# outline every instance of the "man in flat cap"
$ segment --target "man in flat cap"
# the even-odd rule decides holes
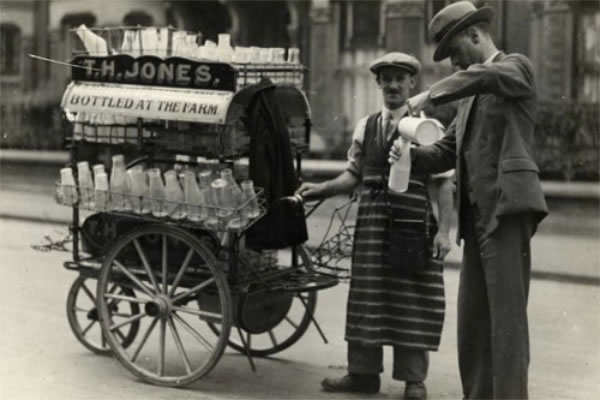
[[[426,91],[408,100],[414,112],[430,106],[460,99],[458,112],[445,137],[431,146],[423,146],[412,152],[413,171],[432,173],[456,167],[459,217],[458,240],[464,239],[464,251],[458,297],[458,342],[459,364],[464,396],[468,399],[493,398],[523,399],[528,397],[529,343],[527,309],[531,264],[530,241],[538,224],[548,212],[538,176],[538,168],[533,160],[533,138],[537,109],[537,98],[533,68],[529,60],[521,54],[504,54],[497,50],[489,32],[495,11],[489,7],[477,8],[467,0],[448,5],[433,17],[429,28],[437,44],[433,60],[439,61],[449,57],[453,65],[461,70],[434,84]],[[398,158],[400,146],[394,145],[389,161]]]
[[[425,175],[411,176],[408,189],[404,194],[388,191],[387,184],[390,167],[386,160],[392,143],[398,137],[397,122],[407,114],[406,101],[421,67],[418,60],[408,54],[393,52],[375,60],[370,67],[382,92],[384,106],[382,110],[360,120],[354,131],[346,170],[334,179],[320,183],[304,183],[296,192],[305,197],[327,197],[353,190],[361,184],[352,258],[352,277],[347,305],[346,338],[348,345],[348,374],[341,378],[326,378],[321,384],[325,391],[340,392],[377,393],[380,387],[379,375],[383,370],[383,345],[392,345],[394,350],[393,379],[405,381],[404,399],[422,399],[426,397],[425,381],[429,363],[428,352],[437,350],[443,325],[445,304],[442,261],[450,249],[449,228],[452,210],[452,183],[446,175],[435,180]],[[431,208],[427,184],[434,181],[437,185],[439,229]],[[390,240],[390,223],[394,219],[396,226],[404,235]],[[423,254],[419,259],[411,258],[412,253]]]

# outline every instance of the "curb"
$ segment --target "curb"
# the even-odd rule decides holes
[[[59,165],[66,165],[69,161],[69,152],[60,150],[52,151],[44,150],[46,151],[27,150],[5,149],[0,149],[0,162],[4,163],[23,164],[36,164]]]

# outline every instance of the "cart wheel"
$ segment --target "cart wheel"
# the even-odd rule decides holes
[[[294,293],[278,291],[272,293],[260,291],[246,296],[238,307],[237,317],[239,330],[231,335],[228,344],[234,349],[246,355],[246,347],[244,343],[248,346],[250,355],[256,357],[266,357],[285,350],[300,339],[309,327],[315,312],[317,301],[317,291],[299,292]],[[310,267],[311,263],[309,254],[304,246],[297,246],[296,253],[298,267]],[[290,266],[292,260],[291,251],[278,251],[278,260],[279,268],[285,268]],[[265,315],[272,316],[276,314],[280,316],[277,321],[265,321]],[[218,328],[213,324],[209,324],[214,333],[219,333]],[[265,296],[277,303],[270,304],[264,301]],[[243,334],[243,339],[239,337]]]
[[[163,225],[148,225],[131,232],[114,244],[104,261],[98,281],[98,306],[102,329],[113,354],[133,374],[150,383],[166,386],[182,386],[190,383],[209,373],[219,360],[227,344],[231,325],[231,298],[227,281],[212,252],[198,238],[179,228]],[[119,319],[109,305],[116,299],[126,302],[140,304],[141,311],[127,319]],[[118,330],[136,322],[140,323],[141,333],[129,347],[125,348],[119,339]],[[117,295],[110,292],[110,287],[115,283],[128,286],[136,296]],[[215,337],[206,325],[207,321],[218,325],[220,334]]]
[[[110,354],[110,349],[102,332],[99,319],[95,295],[86,283],[92,279],[81,276],[74,281],[69,291],[67,299],[67,315],[70,327],[78,340],[81,343],[88,349],[97,354]],[[110,302],[110,306],[114,313],[124,318],[128,318],[139,313],[139,305],[133,302],[125,303],[120,300],[116,299]],[[135,338],[139,329],[139,322],[135,321],[124,329],[119,330],[118,334],[121,344],[124,348],[128,347]],[[135,294],[131,289],[117,284],[112,284],[109,289],[110,292],[135,298]]]

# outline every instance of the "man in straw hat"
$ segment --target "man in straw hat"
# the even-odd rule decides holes
[[[530,240],[538,224],[548,212],[538,176],[538,168],[532,158],[533,137],[537,108],[537,99],[534,74],[530,61],[521,54],[504,54],[498,51],[489,33],[489,26],[495,14],[491,7],[476,8],[470,1],[460,1],[447,6],[433,17],[429,28],[437,44],[433,61],[440,61],[448,57],[460,70],[434,84],[426,91],[407,100],[413,111],[460,99],[458,112],[445,137],[431,146],[423,146],[411,152],[413,172],[437,172],[456,167],[458,199],[459,225],[457,240],[464,239],[464,250],[458,298],[458,348],[461,379],[465,398],[528,398],[529,343],[527,309],[531,265]],[[394,144],[389,161],[399,158],[400,146]]]
[[[325,378],[322,383],[323,390],[334,392],[377,393],[380,387],[379,375],[383,370],[383,345],[393,345],[394,355],[392,378],[406,382],[404,399],[422,399],[426,397],[425,381],[429,364],[428,352],[438,350],[443,323],[445,305],[442,261],[450,249],[449,228],[452,209],[452,183],[447,176],[431,179],[426,175],[411,175],[408,190],[404,193],[394,193],[386,189],[390,166],[385,160],[393,142],[398,137],[397,124],[408,112],[405,102],[421,68],[420,62],[412,56],[394,51],[374,61],[370,68],[382,93],[384,106],[382,110],[360,120],[356,127],[348,154],[348,164],[346,170],[336,178],[322,183],[304,183],[296,192],[305,197],[325,197],[354,190],[361,182],[359,206],[354,239],[352,259],[352,277],[347,305],[347,314],[345,338],[348,343],[348,374],[340,378]],[[427,186],[430,182],[438,186],[439,229],[432,213]],[[400,230],[407,233],[400,243],[390,240],[390,222],[396,216]],[[417,260],[409,257],[410,251],[421,251],[425,254]]]

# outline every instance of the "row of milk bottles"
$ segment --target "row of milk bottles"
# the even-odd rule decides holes
[[[260,216],[260,209],[252,180],[244,180],[238,186],[229,167],[219,171],[219,177],[215,178],[212,170],[208,169],[197,172],[191,168],[183,168],[180,172],[174,169],[164,172],[164,178],[159,168],[144,169],[141,165],[126,169],[123,155],[114,155],[112,159],[112,168],[109,180],[103,164],[94,165],[91,172],[87,161],[77,163],[77,181],[81,198],[79,199],[72,168],[61,168],[61,182],[64,204],[73,205],[78,201],[83,208],[99,210],[130,211],[139,214],[151,214],[156,217],[169,217],[176,220],[185,219],[196,222],[203,222],[211,228],[227,229],[240,229],[250,220]]]
[[[288,48],[286,53],[286,48],[277,48],[247,47],[239,46],[231,47],[230,34],[218,34],[218,44],[206,39],[204,44],[196,49],[188,49],[186,54],[179,55],[213,61],[241,63],[260,64],[285,64],[296,65],[300,63],[298,48]]]
[[[96,56],[107,56],[110,50],[110,54],[126,54],[136,57],[144,55],[153,55],[163,58],[174,56],[199,59],[209,61],[266,64],[274,63],[279,64],[299,64],[299,48],[287,48],[287,58],[285,48],[270,48],[231,46],[231,37],[228,33],[219,34],[217,43],[207,39],[202,45],[197,45],[201,39],[199,35],[183,31],[170,32],[169,28],[146,27],[135,29],[124,29],[122,37],[122,43],[118,49],[109,48],[107,41],[93,30],[83,24],[74,30],[89,54]]]

